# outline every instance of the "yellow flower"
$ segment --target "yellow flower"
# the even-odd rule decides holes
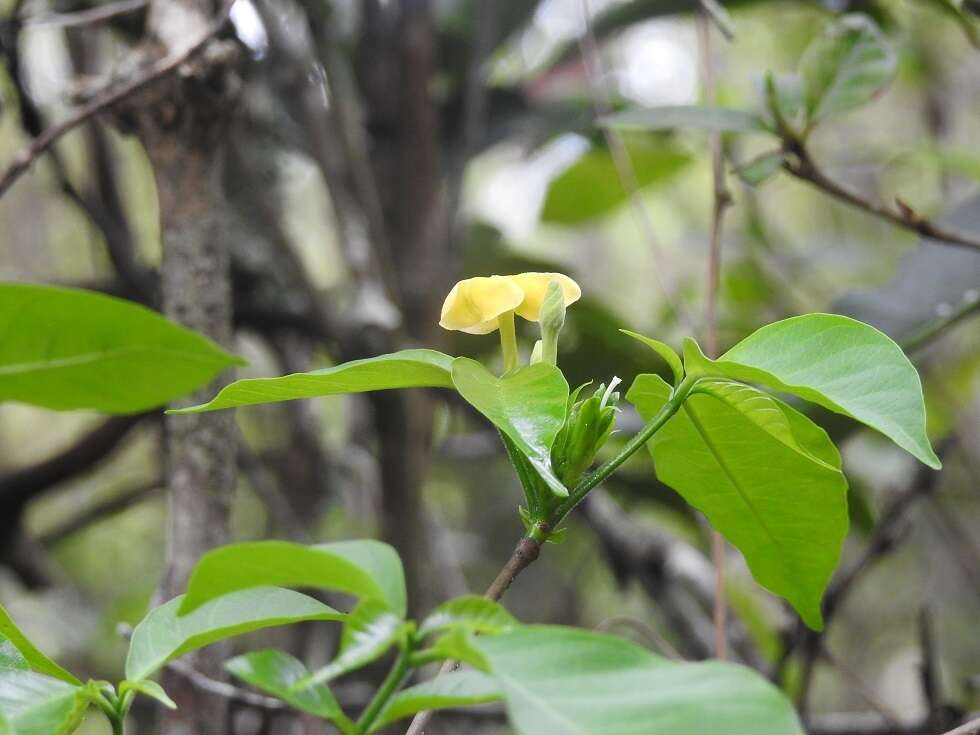
[[[515,313],[528,321],[540,321],[543,302],[551,282],[556,282],[560,286],[565,307],[580,299],[581,290],[574,280],[563,274],[529,272],[511,276],[475,277],[458,282],[448,294],[441,311],[440,326],[449,330],[456,330],[474,334],[487,334],[499,329],[504,361],[505,372],[509,373],[518,367],[518,353],[514,320]],[[557,337],[557,328],[551,338],[553,342]]]
[[[448,330],[456,330],[474,334],[488,334],[499,328],[499,315],[515,310],[524,301],[524,293],[511,277],[491,276],[471,278],[459,282],[452,288],[443,305],[439,325]]]
[[[581,298],[581,290],[576,282],[564,274],[528,272],[512,276],[496,276],[471,278],[458,282],[449,293],[442,307],[440,326],[449,330],[456,330],[474,334],[487,334],[499,329],[501,316],[512,312],[530,321],[539,321],[541,307],[548,285],[556,280],[562,288],[566,307]]]

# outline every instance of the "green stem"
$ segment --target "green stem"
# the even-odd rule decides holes
[[[125,716],[121,714],[115,718],[110,718],[110,723],[111,721],[113,735],[125,735]]]
[[[401,685],[410,667],[410,659],[412,652],[412,644],[408,641],[401,649],[392,667],[380,688],[370,702],[356,723],[358,732],[366,733],[374,722],[378,715],[391,697]]]
[[[504,375],[517,369],[519,360],[516,336],[515,320],[513,311],[509,311],[502,314],[498,317],[499,331],[503,355],[504,367]]]
[[[565,517],[572,510],[581,502],[590,491],[617,470],[628,458],[645,445],[648,440],[678,411],[698,379],[688,376],[675,388],[670,398],[640,432],[634,435],[617,455],[600,466],[597,470],[581,480],[570,492],[568,497],[552,511],[547,523],[548,529],[555,529]]]

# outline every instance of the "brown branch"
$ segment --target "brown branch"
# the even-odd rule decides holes
[[[56,545],[76,533],[95,523],[116,515],[138,504],[149,497],[160,493],[164,488],[163,480],[157,479],[136,486],[118,495],[94,504],[78,515],[49,530],[38,535],[37,540],[42,546],[49,547]]]
[[[955,246],[980,250],[980,236],[960,232],[943,227],[921,216],[898,198],[894,208],[873,202],[861,194],[832,179],[822,171],[812,158],[803,142],[784,132],[784,149],[793,156],[784,162],[783,167],[789,174],[814,186],[829,195],[869,214],[899,227],[919,234],[924,237]]]
[[[122,15],[134,13],[147,7],[150,0],[118,0],[80,11],[61,13],[48,13],[41,15],[21,18],[21,22],[27,27],[66,28],[75,28],[103,23]]]
[[[523,536],[514,549],[510,557],[484,594],[486,598],[496,601],[500,600],[520,573],[539,557],[541,549],[541,542]],[[434,713],[431,709],[416,714],[405,735],[423,735]],[[445,661],[435,678],[458,668],[459,664],[453,661]]]
[[[705,296],[705,343],[708,356],[713,358],[718,356],[717,308],[721,263],[721,253],[723,221],[726,210],[732,203],[732,198],[726,184],[723,151],[720,133],[716,132],[710,135],[712,162],[713,201],[709,246],[707,284]],[[712,547],[712,558],[715,570],[713,622],[714,626],[714,647],[716,658],[727,659],[728,638],[727,631],[728,608],[725,589],[725,571],[726,543],[724,537],[714,528],[711,533]],[[704,94],[707,104],[714,106],[716,102],[716,88],[711,46],[711,14],[706,4],[702,3],[702,11],[698,25],[702,63]]]
[[[228,18],[233,2],[226,2],[203,36],[184,50],[172,54],[151,65],[143,74],[126,82],[111,84],[93,96],[91,100],[79,108],[66,119],[48,128],[31,143],[17,154],[0,177],[0,198],[6,193],[18,178],[28,170],[34,161],[64,135],[105,110],[150,85],[170,75],[202,51],[211,39],[220,32]]]

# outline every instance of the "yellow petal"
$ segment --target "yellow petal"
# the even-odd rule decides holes
[[[524,299],[515,312],[523,318],[532,321],[539,321],[542,303],[549,285],[553,281],[557,281],[562,289],[566,307],[579,299],[581,295],[581,289],[575,281],[566,275],[558,273],[540,273],[528,272],[509,277],[524,292]]]
[[[492,276],[471,278],[458,282],[449,293],[442,307],[440,326],[449,330],[457,330],[475,334],[486,334],[498,329],[498,316],[505,312],[514,310],[525,298],[524,292],[510,277]]]

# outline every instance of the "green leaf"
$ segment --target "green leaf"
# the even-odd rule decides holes
[[[763,384],[780,391],[786,391],[831,410],[851,417],[882,433],[928,466],[939,470],[941,463],[933,451],[926,433],[923,394],[918,374],[899,346],[879,330],[851,318],[829,314],[808,314],[767,325],[740,342],[714,362],[705,358],[695,344],[685,344],[685,362],[689,374],[704,374]]]
[[[792,707],[779,690],[748,668],[726,663],[675,663],[655,656],[635,644],[606,634],[555,626],[523,626],[501,635],[474,638],[473,645],[484,653],[490,673],[502,689],[510,721],[518,735],[632,735],[652,733],[668,735],[704,735],[711,732],[727,735],[803,735]]]
[[[575,226],[587,221],[613,212],[627,201],[627,197],[611,154],[606,147],[596,147],[586,152],[574,163],[557,176],[549,185],[540,217],[543,222],[567,226]],[[692,161],[692,156],[660,142],[641,139],[627,141],[626,146],[636,174],[636,183],[641,188],[668,180]]]
[[[569,388],[561,371],[555,366],[541,363],[524,368],[502,378],[496,377],[477,361],[467,358],[457,358],[452,365],[452,381],[463,398],[477,409],[514,443],[556,495],[567,497],[568,491],[554,473],[551,461],[551,448],[565,421]]]
[[[311,620],[341,620],[344,615],[312,598],[291,590],[268,587],[260,587],[251,589],[235,591],[207,602],[185,615],[178,614],[185,596],[179,596],[152,610],[134,629],[126,664],[126,678],[132,681],[144,680],[171,660],[215,642],[259,629]]]
[[[245,364],[241,359],[224,351],[211,341],[168,320],[143,306],[97,293],[68,288],[11,283],[0,285],[0,401],[17,401],[56,410],[93,409],[108,413],[133,413],[159,406],[201,387],[229,366]]]
[[[754,113],[734,109],[700,106],[665,106],[659,107],[630,110],[606,116],[599,119],[599,124],[622,130],[664,130],[677,128],[705,130],[715,132],[745,132],[770,133],[762,117]]]
[[[170,411],[178,414],[211,411],[250,405],[272,403],[296,399],[412,387],[434,387],[451,388],[450,371],[453,358],[433,350],[423,349],[412,349],[344,363],[331,368],[270,378],[258,378],[238,380],[222,389],[214,399],[204,404]]]
[[[186,614],[208,601],[230,592],[258,586],[313,587],[333,590],[365,598],[380,599],[401,617],[406,613],[406,596],[404,574],[398,554],[388,545],[374,540],[356,540],[311,546],[281,541],[264,541],[229,545],[207,552],[198,563],[191,576],[181,613]]]
[[[306,680],[306,683],[326,683],[344,674],[362,667],[381,657],[394,645],[403,640],[411,624],[406,622],[382,602],[374,599],[368,599],[360,602],[350,614],[345,624],[337,656],[330,664],[318,670]],[[302,683],[296,686],[306,685]]]
[[[435,642],[426,652],[432,654],[437,658],[444,660],[452,660],[466,663],[480,670],[487,670],[488,664],[482,652],[471,644],[476,639],[463,627],[451,628],[444,634],[437,638]]]
[[[432,680],[401,690],[389,700],[368,732],[373,733],[392,723],[421,711],[453,708],[496,701],[502,698],[500,688],[494,678],[477,671],[460,671],[443,674]]]
[[[518,624],[517,620],[500,604],[481,596],[468,595],[455,598],[440,605],[431,612],[419,626],[419,635],[424,636],[458,627],[462,628],[469,632],[485,634],[499,633]]]
[[[734,172],[742,181],[751,186],[759,186],[766,182],[782,169],[785,159],[785,154],[781,151],[772,151],[761,155],[737,167]]]
[[[704,512],[714,527],[742,552],[755,579],[763,586],[788,600],[811,628],[822,628],[820,600],[838,561],[848,522],[846,499],[847,483],[840,469],[840,457],[825,433],[808,419],[780,401],[748,386],[722,380],[698,385],[681,408],[648,443],[659,479],[680,493],[693,506]],[[670,387],[656,375],[640,375],[627,396],[648,421],[670,397]]]
[[[225,667],[234,675],[245,682],[273,695],[299,710],[327,720],[333,720],[342,714],[342,710],[328,687],[323,684],[311,685],[301,689],[293,689],[294,685],[308,678],[310,673],[302,662],[289,654],[278,650],[265,650],[250,653],[234,658],[226,662]]]
[[[81,685],[81,681],[37,649],[19,629],[3,606],[0,606],[0,636],[15,648],[30,669],[76,686]],[[11,657],[8,650],[8,657]]]
[[[164,706],[169,709],[177,709],[177,706],[162,687],[157,682],[150,680],[141,680],[137,681],[125,680],[119,684],[119,694],[120,698],[124,697],[127,693],[141,694],[155,700]]]
[[[0,635],[0,671],[9,671],[13,670],[28,671],[30,667],[26,659],[16,647],[8,640]]]
[[[66,735],[74,731],[85,717],[89,703],[89,694],[86,687],[77,686],[33,671],[12,671],[0,671],[0,711],[6,718],[9,730],[17,735]]]
[[[821,37],[812,42],[801,58],[799,71],[802,80],[807,116],[811,123],[861,107],[891,81],[897,69],[897,56],[872,20],[864,15],[850,14],[835,20],[828,25]]]
[[[678,353],[665,343],[628,330],[620,329],[621,332],[644,344],[658,354],[665,362],[671,370],[674,380],[674,385],[679,384],[683,380],[684,374],[684,368]]]

